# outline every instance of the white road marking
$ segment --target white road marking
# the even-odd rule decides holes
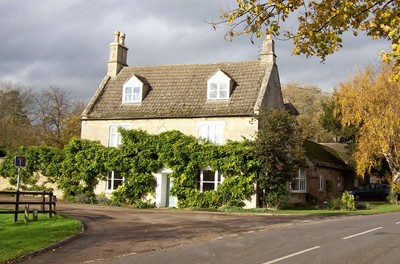
[[[358,236],[372,232],[383,228],[384,227],[380,227],[376,228],[373,229],[369,230],[368,230],[364,232],[359,233],[349,236],[341,238],[344,240]]]
[[[400,224],[400,222],[396,222],[395,224]]]
[[[317,246],[304,250],[288,255],[274,260],[272,260],[268,262],[262,263],[265,264],[269,264],[278,262],[285,259],[299,255],[316,249],[320,248],[320,246]]]

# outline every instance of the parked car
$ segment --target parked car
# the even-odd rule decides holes
[[[362,187],[356,188],[349,191],[349,193],[353,195],[354,196],[354,200],[358,201],[361,200],[380,200],[385,201],[389,195],[390,193],[390,186],[387,184],[374,183],[370,183]]]

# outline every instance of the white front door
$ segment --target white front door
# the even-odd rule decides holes
[[[170,195],[170,191],[173,185],[173,180],[169,176],[172,172],[173,171],[163,169],[158,175],[157,173],[157,178],[156,199],[156,206],[159,207],[177,207],[177,197]]]

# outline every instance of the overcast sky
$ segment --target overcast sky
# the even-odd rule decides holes
[[[220,7],[234,7],[235,0],[137,0],[133,1],[121,0],[0,0],[0,81],[20,82],[36,91],[53,85],[66,90],[74,97],[89,100],[94,93],[106,72],[110,44],[114,39],[114,31],[119,30],[126,33],[126,45],[129,49],[128,56],[128,65],[183,64],[254,60],[258,58],[262,39],[256,40],[253,45],[247,36],[235,38],[233,42],[224,41],[224,29],[213,30],[207,22],[218,21]],[[350,77],[356,65],[360,68],[379,61],[378,53],[389,47],[388,42],[374,41],[367,37],[347,38],[342,50],[335,55],[329,56],[324,64],[320,64],[318,58],[307,59],[303,56],[291,56],[292,42],[276,41],[277,62],[282,84],[297,82],[317,85],[327,92],[331,92],[338,82],[343,81]]]

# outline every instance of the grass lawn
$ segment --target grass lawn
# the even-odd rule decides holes
[[[41,248],[45,247],[79,232],[81,229],[81,224],[78,220],[59,214],[50,219],[46,214],[39,214],[39,220],[37,221],[23,222],[24,215],[20,214],[16,223],[13,223],[14,214],[0,214],[0,263],[3,263]]]

